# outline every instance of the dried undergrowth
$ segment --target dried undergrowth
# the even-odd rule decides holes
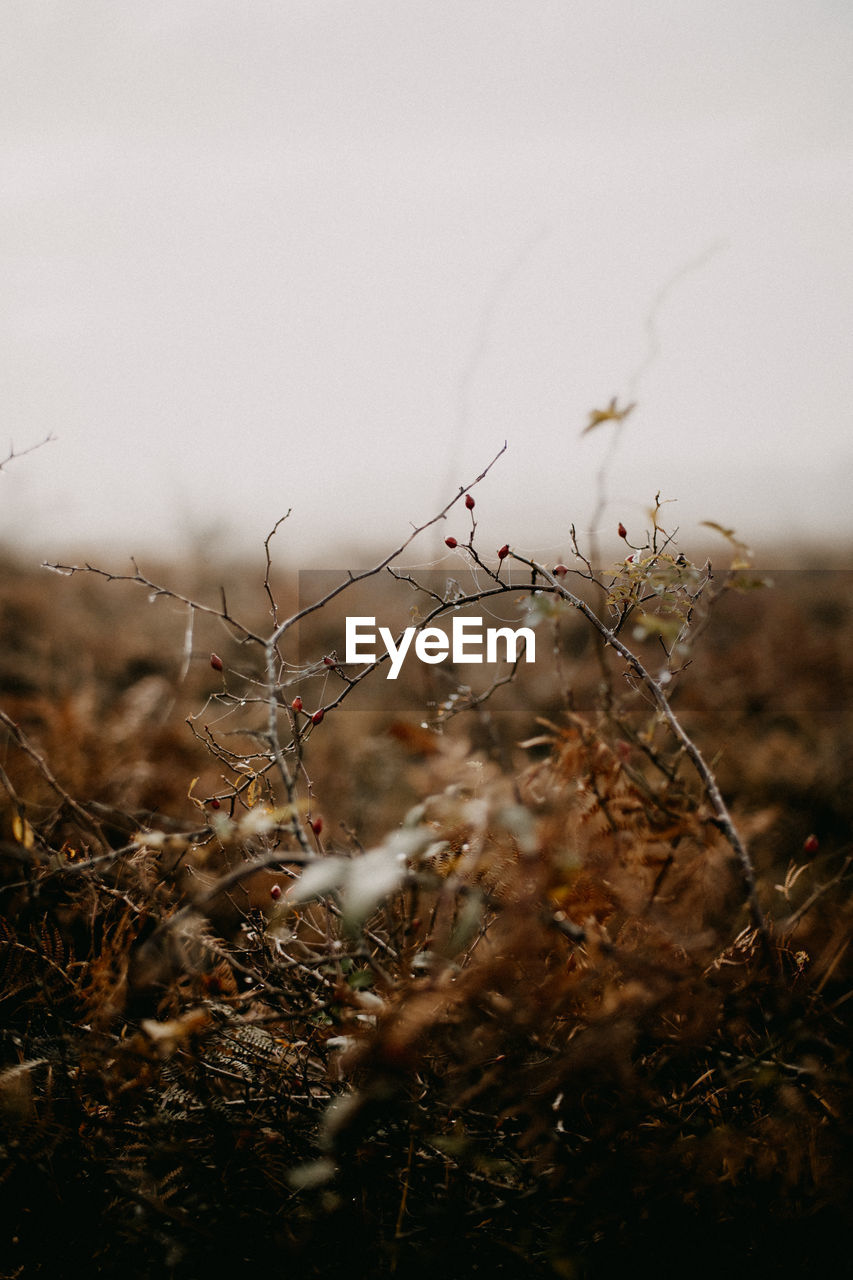
[[[844,1237],[851,1194],[849,711],[851,600],[845,579],[792,578],[774,591],[721,600],[678,688],[680,716],[700,739],[754,863],[764,942],[727,831],[684,752],[649,727],[653,710],[566,615],[551,620],[571,670],[523,673],[470,713],[424,729],[419,716],[342,708],[285,745],[300,762],[291,796],[275,789],[248,698],[227,693],[244,648],[225,649],[214,609],[187,639],[186,614],[171,597],[138,608],[130,590],[77,577],[49,592],[9,565],[2,587],[0,858],[2,1197],[11,1230],[2,1275],[52,1274],[70,1259],[102,1275],[197,1277],[268,1265],[300,1275],[608,1275],[632,1260],[670,1273],[713,1274],[734,1257],[741,1275],[818,1263]],[[224,677],[208,656],[223,651]]]

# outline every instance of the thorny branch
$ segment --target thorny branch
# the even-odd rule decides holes
[[[526,565],[548,583],[552,591],[566,600],[585,617],[608,645],[614,649],[637,676],[654,701],[676,739],[684,750],[700,777],[717,818],[720,827],[738,859],[753,921],[765,945],[769,947],[769,935],[766,921],[758,899],[753,864],[721,794],[715,775],[705,760],[699,748],[686,731],[674,711],[661,685],[648,671],[640,660],[582,599],[571,592],[543,565],[512,552],[512,558]]]
[[[758,899],[752,860],[728,810],[711,767],[675,713],[665,690],[619,635],[634,608],[644,603],[643,596],[631,595],[619,605],[611,625],[544,565],[512,549],[508,558],[530,570],[530,582],[514,583],[501,578],[502,561],[495,571],[484,562],[473,544],[477,526],[470,502],[471,535],[465,547],[460,548],[487,580],[478,589],[449,597],[422,587],[415,578],[392,567],[417,536],[445,518],[450,509],[487,476],[506,449],[506,442],[488,465],[431,518],[418,526],[391,551],[370,568],[349,574],[326,594],[281,620],[271,584],[270,541],[289,513],[278,521],[264,542],[265,568],[264,586],[274,626],[266,637],[240,623],[229,611],[224,596],[220,607],[206,606],[150,580],[133,561],[133,574],[116,574],[91,566],[46,565],[63,573],[91,572],[111,581],[131,581],[147,588],[154,598],[162,596],[179,601],[192,615],[197,611],[217,618],[229,627],[240,642],[260,645],[264,656],[264,675],[258,703],[266,706],[265,750],[253,755],[252,777],[262,777],[274,770],[284,790],[290,815],[285,826],[301,850],[291,861],[305,864],[317,858],[299,815],[297,798],[303,751],[310,734],[325,714],[334,710],[390,657],[386,651],[351,676],[337,663],[334,668],[345,683],[335,696],[327,697],[315,713],[295,712],[281,700],[282,672],[281,642],[293,627],[325,607],[351,587],[385,572],[422,590],[433,606],[417,624],[420,630],[445,614],[506,594],[553,594],[582,615],[608,646],[616,652],[649,695],[674,738],[697,772],[713,811],[716,822],[736,855],[754,925],[767,946],[767,925]],[[571,571],[608,594],[608,589],[580,551],[573,526],[571,545],[584,568]],[[234,767],[248,757],[222,747],[207,728],[205,742],[221,761]],[[496,678],[489,689],[462,702],[464,709],[477,706],[514,677],[518,659],[506,676]],[[658,523],[658,499],[650,545],[652,566],[667,551],[672,535],[659,545],[659,534],[666,534]],[[239,868],[211,890],[211,897],[246,876],[246,868]],[[260,867],[288,861],[286,851],[251,860],[250,865]],[[281,712],[285,710],[290,728],[289,741],[283,742],[278,725]],[[242,775],[234,784],[234,797],[244,793],[251,780]],[[685,628],[693,617],[691,603]],[[620,417],[614,405],[611,416]]]

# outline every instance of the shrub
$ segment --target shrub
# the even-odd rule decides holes
[[[57,681],[49,649],[29,673],[7,660],[3,786],[2,903],[4,1194],[14,1228],[7,1274],[41,1274],[73,1256],[104,1274],[194,1276],[257,1264],[296,1267],[298,1275],[425,1275],[433,1270],[559,1276],[607,1274],[627,1259],[709,1272],[737,1255],[743,1270],[814,1258],[845,1235],[850,1186],[848,810],[832,786],[805,816],[768,791],[760,750],[768,723],[735,721],[740,765],[724,789],[694,730],[729,658],[701,657],[718,607],[757,582],[734,535],[731,570],[690,562],[662,527],[659,501],[638,544],[620,524],[628,555],[606,574],[595,570],[571,533],[572,564],[550,568],[507,543],[489,557],[477,546],[474,489],[489,469],[369,571],[345,574],[318,598],[297,603],[277,589],[267,538],[262,611],[201,602],[143,573],[53,565],[91,588],[97,576],[128,581],[180,609],[183,637],[172,660],[189,684],[177,681],[152,634],[145,664],[111,642],[98,669]],[[393,614],[400,590],[418,629],[470,609],[512,605],[540,642],[534,669],[517,658],[476,682],[464,670],[433,669],[426,702],[418,678],[395,689],[397,711],[363,703],[388,657],[352,666],[335,649],[337,607],[368,587],[377,613]],[[465,569],[440,587],[399,565],[409,544],[463,508],[471,535],[444,540]],[[189,690],[203,705],[179,729],[172,704]],[[743,713],[745,685],[736,680],[719,714]],[[794,738],[816,698],[794,717]]]

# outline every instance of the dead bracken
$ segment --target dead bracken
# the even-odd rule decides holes
[[[848,575],[794,575],[763,591],[730,530],[733,570],[689,560],[661,529],[657,502],[635,556],[596,574],[572,537],[553,570],[509,544],[491,559],[469,544],[480,596],[435,593],[401,566],[404,546],[351,582],[374,589],[373,618],[392,616],[401,590],[415,629],[517,597],[539,645],[536,664],[509,656],[477,683],[467,662],[421,663],[394,710],[358,704],[381,664],[337,662],[338,593],[306,606],[270,561],[257,599],[246,571],[226,590],[208,576],[181,595],[135,564],[124,574],[68,565],[49,586],[9,563],[0,577],[0,1138],[7,1244],[4,1275],[168,1275],[178,1280],[258,1269],[308,1277],[461,1275],[608,1276],[626,1264],[711,1274],[813,1274],[848,1242],[851,1168],[851,800],[848,782],[853,601]],[[144,591],[123,593],[98,578],[123,578]]]

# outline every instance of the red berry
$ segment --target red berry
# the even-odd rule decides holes
[[[300,712],[303,708],[303,701],[301,697],[297,695],[292,701],[291,707],[294,712]]]
[[[223,668],[223,663],[220,657],[216,653],[211,653],[210,658],[210,665],[214,670],[222,672]]]
[[[336,666],[336,662],[331,656],[326,656],[323,658],[323,662],[326,667],[333,668]]]
[[[270,889],[270,897],[273,901],[277,901],[281,896],[282,891],[280,885],[274,884]]]
[[[315,835],[319,836],[323,829],[323,817],[318,815],[318,816],[310,821],[311,828]]]
[[[620,522],[618,526],[618,534],[620,538],[627,539],[627,531],[623,523]]]
[[[803,846],[804,853],[813,854],[817,852],[819,848],[819,841],[817,836],[812,833],[805,840]]]
[[[320,708],[311,716],[311,720],[312,724],[317,725],[323,720],[324,716],[324,709]]]
[[[471,494],[467,494],[465,498],[465,505],[468,510],[472,510],[475,505],[475,500]]]
[[[458,545],[457,541],[454,537],[450,536],[445,539],[446,544],[450,549],[455,549]]]
[[[499,560],[503,560],[509,553],[509,544],[504,544],[498,551],[497,553]]]
[[[210,801],[210,807],[214,810],[218,810],[221,808],[221,804],[217,797],[213,797]]]
[[[553,567],[552,574],[557,577],[564,577],[568,572],[568,567],[561,563]]]

